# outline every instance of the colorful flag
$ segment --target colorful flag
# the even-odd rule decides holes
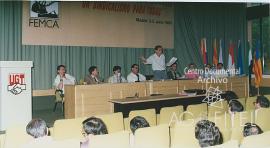
[[[207,54],[206,43],[206,38],[202,38],[204,39],[201,39],[201,51],[204,65],[206,65],[208,62]]]
[[[228,64],[228,69],[232,69],[230,70],[235,69],[234,53],[234,44],[230,41],[229,49]]]
[[[252,50],[250,42],[248,40],[248,48],[249,52],[248,59],[249,67],[251,65],[252,57]]]
[[[223,51],[222,47],[223,43],[222,45],[222,39],[220,39],[220,41],[219,46],[220,44],[219,51],[219,63],[223,63],[223,58],[222,49]]]
[[[214,42],[213,46],[214,50],[213,55],[213,63],[216,67],[218,63],[217,47],[216,38],[215,40],[214,38]]]
[[[237,66],[240,72],[240,76],[241,75],[244,73],[243,70],[242,54],[241,42],[239,39],[238,46],[238,54],[237,65],[239,66]]]
[[[260,47],[260,43],[261,42],[257,41],[255,54],[255,58],[253,62],[253,72],[255,76],[255,87],[258,88],[260,86],[262,78],[262,64],[260,58],[260,53],[259,49]]]

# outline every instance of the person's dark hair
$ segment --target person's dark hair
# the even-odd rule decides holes
[[[194,67],[196,66],[195,63],[190,63],[188,66],[190,68],[192,64]]]
[[[235,100],[230,100],[229,103],[230,111],[233,112],[242,112],[244,109],[243,105],[237,100],[233,99]]]
[[[26,129],[27,134],[31,135],[32,137],[37,138],[42,137],[48,135],[48,131],[46,123],[43,119],[33,119],[27,124]]]
[[[257,135],[263,133],[263,132],[260,127],[256,124],[252,123],[246,123],[243,130],[243,136],[246,137],[252,135]]]
[[[97,70],[97,66],[91,66],[91,68],[90,66],[88,70],[91,75],[92,73],[96,68]]]
[[[157,45],[153,48],[156,50],[158,50],[160,48],[164,48],[160,45]]]
[[[135,67],[136,66],[138,66],[138,64],[133,64],[131,67],[131,69]]]
[[[57,67],[57,71],[60,70],[61,67],[66,68],[66,66],[64,65],[58,65]]]
[[[114,66],[113,68],[113,72],[117,71],[118,70],[122,71],[121,70],[121,67],[119,66]]]
[[[212,122],[207,120],[201,120],[196,124],[195,131],[195,136],[197,140],[198,138],[199,144],[202,147],[214,146],[223,143],[223,139],[221,134],[218,128],[218,127],[215,126],[215,123]]]
[[[84,132],[88,135],[90,134],[95,135],[99,135],[108,134],[107,128],[104,122],[99,118],[93,117],[91,117],[87,119],[82,122],[83,126],[83,128]]]
[[[226,91],[225,94],[225,96],[224,96],[228,103],[231,101],[229,100],[234,100],[239,98],[236,94],[235,92],[231,91]]]
[[[217,66],[220,65],[223,67],[223,63],[218,63]]]
[[[269,108],[269,100],[264,96],[257,96],[256,103],[257,103],[261,106],[259,107],[265,108]]]
[[[175,63],[171,64],[171,66],[179,64],[177,62],[173,62]]]
[[[133,134],[134,134],[137,129],[141,128],[150,127],[149,123],[147,121],[144,117],[138,116],[134,117],[130,122],[130,128]]]

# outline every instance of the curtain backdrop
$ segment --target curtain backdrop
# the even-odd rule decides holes
[[[32,71],[33,89],[45,89],[52,88],[52,84],[56,73],[56,69],[57,65],[62,64],[66,65],[68,73],[75,76],[77,80],[83,79],[91,65],[96,65],[99,69],[101,77],[105,79],[112,74],[112,67],[115,65],[121,65],[124,77],[130,72],[130,66],[134,63],[139,63],[141,73],[148,75],[152,74],[150,65],[144,65],[140,63],[139,58],[143,54],[146,58],[153,53],[153,49],[118,48],[83,47],[63,46],[40,46],[22,45],[21,41],[22,21],[22,2],[14,1],[6,2],[0,0],[0,61],[10,60],[26,60],[34,62],[34,67]],[[228,44],[231,39],[235,44],[240,39],[242,43],[243,50],[242,50],[245,73],[247,70],[247,62],[246,38],[246,11],[245,4],[215,3],[174,3],[175,18],[174,49],[167,49],[165,53],[167,61],[173,56],[176,56],[179,60],[178,68],[180,73],[183,73],[183,69],[191,62],[196,63],[200,69],[203,66],[199,43],[201,38],[206,37],[207,41],[208,59],[212,63],[213,48],[212,44],[213,38],[223,39],[225,46],[223,49],[223,57],[225,66],[227,65],[228,51]],[[235,58],[237,58],[238,51],[235,47]]]

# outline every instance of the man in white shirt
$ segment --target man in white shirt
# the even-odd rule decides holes
[[[113,74],[114,72],[113,76],[109,77],[108,79],[108,83],[121,83],[126,82],[126,80],[121,74],[121,67],[119,66],[114,66],[113,69]]]
[[[66,74],[66,67],[64,65],[60,65],[58,66],[57,67],[57,75],[54,81],[54,84],[53,84],[56,90],[61,90],[62,92],[63,95],[64,93],[64,85],[74,85],[76,81],[74,77],[68,74]]]
[[[152,68],[154,76],[154,79],[157,80],[162,80],[167,79],[166,68],[165,61],[165,57],[163,53],[163,47],[160,45],[156,45],[154,49],[155,49],[155,53],[151,55],[151,56],[146,59],[143,57],[141,57],[143,63],[146,64],[152,64]]]
[[[137,64],[133,64],[131,67],[131,72],[127,77],[127,81],[130,82],[137,82],[146,81],[146,77],[143,75],[139,73],[139,66]]]

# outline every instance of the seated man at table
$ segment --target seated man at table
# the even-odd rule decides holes
[[[131,72],[127,77],[128,82],[135,82],[146,81],[146,77],[143,75],[139,73],[139,66],[137,64],[133,64],[131,67]]]
[[[112,76],[108,78],[108,83],[119,83],[126,82],[126,79],[122,76],[121,71],[121,67],[119,66],[114,66],[113,69],[113,75]]]
[[[222,63],[218,63],[216,69],[213,74],[215,78],[221,78],[228,77],[228,73],[227,72],[224,68]]]
[[[199,75],[197,71],[196,70],[196,65],[194,63],[190,63],[188,68],[189,69],[185,70],[185,77],[189,79],[195,79],[199,77]]]
[[[84,82],[86,82],[86,84],[98,84],[102,82],[99,80],[99,72],[97,67],[96,66],[92,66],[87,70],[89,71],[89,75],[88,75],[84,78]]]
[[[68,84],[73,85],[74,85],[76,80],[75,79],[74,77],[68,74],[66,74],[66,69],[65,65],[61,65],[57,66],[57,75],[54,81],[54,84],[53,84],[55,88],[57,91],[61,91],[61,94],[64,94],[64,85]]]
[[[177,70],[177,63],[176,62],[174,63],[170,66],[169,72],[168,70],[167,74],[167,78],[169,79],[176,80],[180,78],[181,76],[179,72]]]

